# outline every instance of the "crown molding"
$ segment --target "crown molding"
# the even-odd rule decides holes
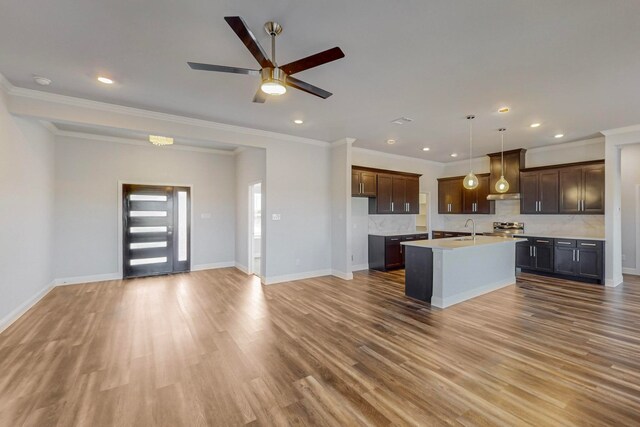
[[[606,136],[610,136],[623,134],[627,133],[640,132],[640,125],[635,125],[631,126],[601,131],[602,134]]]
[[[337,147],[345,144],[352,145],[356,140],[356,138],[352,138],[346,137],[348,138],[343,138],[335,141],[331,143],[332,147]]]
[[[366,148],[352,147],[353,152],[357,152],[365,154],[373,155],[381,157],[393,158],[401,160],[408,160],[415,161],[426,164],[436,166],[444,166],[448,163],[442,163],[430,160],[422,159],[417,157],[413,157],[396,154],[393,154],[375,150],[365,149]]]
[[[539,152],[552,151],[563,149],[572,149],[589,146],[599,144],[604,144],[605,140],[603,137],[597,137],[584,140],[580,140],[568,142],[553,144],[541,147],[535,147],[527,149],[527,154],[531,153],[531,152],[535,153]]]
[[[150,148],[156,148],[155,146],[148,142],[128,138],[108,136],[99,135],[87,133],[60,130],[53,125],[51,125],[56,130],[52,133],[58,137],[65,137],[91,140],[105,142],[139,146]],[[196,152],[221,155],[230,156],[234,156],[236,151],[227,151],[210,148],[176,144],[167,146],[157,147],[159,149]]]
[[[54,136],[59,134],[60,130],[52,123],[48,121],[44,120],[39,120],[40,124],[47,129],[50,133],[54,135]]]
[[[121,114],[133,117],[157,120],[172,123],[246,135],[282,141],[306,144],[325,147],[331,146],[329,142],[274,132],[205,120],[129,107],[52,93],[17,87],[11,85],[7,91],[10,96],[29,99],[56,103],[79,108],[96,110],[104,112]]]

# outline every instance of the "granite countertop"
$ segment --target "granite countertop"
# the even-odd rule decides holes
[[[525,237],[536,237],[554,239],[562,239],[581,240],[585,240],[606,241],[605,237],[601,236],[574,235],[562,233],[555,234],[553,233],[547,233],[541,232],[543,233],[524,233],[518,236]]]
[[[368,232],[369,235],[386,237],[391,236],[399,236],[419,234],[427,234],[430,232],[424,227],[416,227],[415,231],[388,231]]]
[[[508,238],[488,236],[477,236],[475,240],[467,238],[450,238],[431,240],[424,240],[403,242],[400,244],[407,246],[427,248],[443,250],[452,250],[470,248],[499,244],[514,244],[521,241],[525,241],[525,239],[517,238]]]

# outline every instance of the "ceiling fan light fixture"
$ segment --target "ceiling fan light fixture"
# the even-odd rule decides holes
[[[284,72],[278,68],[263,68],[262,71],[262,79],[261,90],[265,93],[269,95],[273,95],[277,96],[282,95],[287,91],[285,84],[285,80],[286,76]]]

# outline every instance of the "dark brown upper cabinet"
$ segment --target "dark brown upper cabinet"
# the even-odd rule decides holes
[[[521,192],[520,208],[521,214],[559,214],[559,171],[556,169],[546,169],[544,170],[522,171],[520,174],[520,194]]]
[[[463,185],[462,183],[463,177],[453,177],[449,178],[442,178],[438,179],[438,212],[441,214],[458,214],[463,213]]]
[[[352,196],[357,197],[376,197],[377,179],[377,174],[374,172],[352,168]]]
[[[358,166],[352,166],[352,196],[369,198],[369,214],[419,214],[419,179],[421,175],[409,173],[392,171]]]
[[[516,194],[520,192],[520,170],[525,168],[525,157],[526,149],[517,149],[504,152],[504,177],[509,183],[509,190],[504,194]],[[490,157],[490,171],[489,194],[500,194],[495,191],[495,186],[502,174],[502,169],[501,152],[493,153],[487,155]]]
[[[462,191],[463,199],[463,204],[462,213],[469,214],[495,214],[495,201],[490,201],[486,199],[489,194],[490,178],[490,174],[477,174],[479,186],[472,190],[468,190],[463,187]]]
[[[559,213],[564,214],[604,214],[605,194],[605,167],[603,162],[576,165],[566,167],[559,170]]]

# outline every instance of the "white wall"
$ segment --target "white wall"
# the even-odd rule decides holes
[[[640,202],[636,196],[636,189],[640,184],[640,144],[624,146],[621,151],[622,193],[621,204],[622,208],[621,212],[622,230],[622,267],[629,270],[624,272],[632,272],[636,274],[640,274],[640,266],[637,262],[638,256],[637,248],[638,242],[638,231],[635,224],[639,214],[637,207]]]
[[[330,148],[325,145],[301,144],[273,141],[268,144],[266,153],[267,161],[266,171],[267,175],[268,197],[266,203],[267,227],[266,266],[264,282],[268,284],[331,273],[331,206],[330,177]],[[272,218],[272,214],[281,214],[281,220],[275,222]]]
[[[57,136],[56,140],[55,195],[55,278],[61,281],[83,281],[87,277],[117,276],[119,272],[118,182],[149,184],[192,185],[192,254],[192,269],[221,265],[233,265],[235,256],[234,242],[235,216],[235,166],[233,156],[201,152],[183,151],[166,147],[131,145],[91,139]],[[211,214],[209,218],[202,218],[201,214]]]
[[[52,134],[36,121],[14,117],[8,112],[4,93],[0,89],[0,180],[3,184],[0,188],[0,224],[0,315],[0,331],[18,316],[48,289],[53,279],[51,257],[53,246],[53,224],[54,142]]]
[[[261,252],[262,256],[261,269],[264,270],[264,248],[266,240],[266,227],[265,202],[267,196],[266,179],[266,153],[264,149],[258,149],[249,148],[241,150],[235,157],[236,183],[236,213],[235,236],[235,262],[237,267],[245,272],[248,271],[249,253],[249,216],[250,212],[249,197],[249,185],[253,184],[257,182],[261,182],[262,202],[262,227]],[[258,274],[263,277],[265,271],[262,271]]]

